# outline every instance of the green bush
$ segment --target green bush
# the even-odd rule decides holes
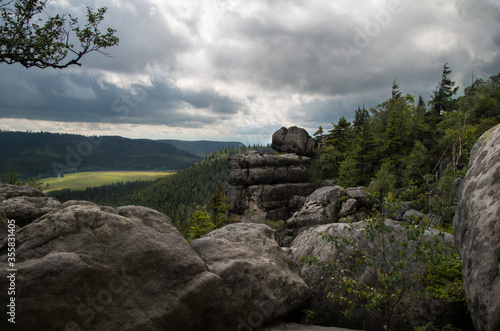
[[[384,330],[395,329],[395,322],[404,320],[406,312],[415,300],[443,299],[447,301],[464,301],[460,261],[453,248],[445,247],[443,243],[444,233],[440,233],[429,239],[430,222],[425,219],[418,222],[410,222],[400,223],[402,227],[390,227],[384,214],[376,212],[364,221],[364,226],[357,233],[354,228],[359,228],[360,223],[347,224],[348,235],[337,236],[326,233],[322,237],[331,245],[332,255],[328,261],[319,261],[314,255],[303,258],[308,264],[317,266],[333,280],[332,287],[328,288],[327,295],[332,301],[341,305],[344,309],[342,313],[348,318],[352,317],[352,313],[360,309],[372,316]],[[389,193],[383,207],[389,214],[395,212],[399,201]],[[361,281],[360,274],[368,275],[371,281]]]
[[[30,186],[38,189],[41,190],[43,189],[43,183],[38,177],[25,179],[20,178],[20,173],[18,172],[12,172],[12,171],[7,173],[3,173],[0,175],[3,183],[14,185],[23,186]]]

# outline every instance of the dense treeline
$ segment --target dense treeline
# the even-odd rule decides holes
[[[28,132],[20,132],[0,131],[0,173],[7,173],[11,171],[19,172],[28,177],[51,177],[70,172],[120,170],[176,170],[185,168],[195,162],[199,162],[202,158],[186,151],[180,150],[172,145],[165,142],[143,139],[131,139],[115,136],[105,136],[101,137],[66,134],[58,134],[43,132],[32,133]]]
[[[227,183],[227,171],[226,160],[228,156],[244,152],[251,149],[266,153],[275,152],[268,146],[261,146],[255,145],[251,146],[230,147],[208,155],[202,162],[196,163],[187,168],[167,177],[153,181],[141,181],[108,185],[90,188],[81,191],[67,190],[54,191],[49,193],[63,202],[69,200],[87,200],[103,205],[107,205],[115,207],[123,205],[140,205],[155,209],[169,216],[180,231],[187,237],[189,230],[188,218],[197,210],[203,210],[209,208],[211,198],[215,191],[218,182]]]
[[[472,85],[466,88],[463,96],[455,97],[458,88],[449,77],[451,70],[445,63],[441,79],[428,104],[420,96],[417,101],[414,96],[402,94],[395,79],[393,83],[391,99],[369,109],[359,107],[355,112],[353,121],[349,122],[345,117],[341,117],[327,133],[320,127],[314,136],[323,144],[316,159],[316,179],[333,179],[343,186],[347,187],[360,185],[369,186],[374,179],[387,185],[386,190],[406,189],[411,191],[414,199],[417,194],[432,195],[432,203],[426,211],[434,212],[449,222],[452,215],[451,205],[455,195],[452,183],[454,179],[461,176],[465,173],[472,147],[477,138],[488,129],[500,122],[500,74],[486,80],[480,79],[474,81]]]
[[[218,151],[225,148],[230,147],[239,147],[244,145],[239,142],[231,142],[209,141],[204,140],[202,141],[191,141],[177,140],[167,139],[165,140],[161,140],[174,146],[181,150],[188,151],[188,152],[198,156],[204,157],[210,154]]]

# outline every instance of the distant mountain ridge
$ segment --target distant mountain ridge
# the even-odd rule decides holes
[[[159,141],[165,142],[171,144],[181,150],[186,151],[195,155],[204,157],[210,154],[225,148],[231,147],[236,148],[245,145],[240,142],[234,142],[206,141],[208,140],[191,141],[179,140],[167,139]]]
[[[0,131],[0,173],[12,171],[20,172],[24,176],[33,176],[50,177],[60,173],[87,171],[126,170],[177,170],[185,168],[194,163],[201,161],[202,157],[177,148],[171,144],[161,141],[145,139],[132,139],[116,136],[85,136],[81,135],[40,132],[33,133],[27,132]]]

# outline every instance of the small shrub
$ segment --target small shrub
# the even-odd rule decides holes
[[[286,226],[286,225],[285,221],[281,220],[274,221],[270,220],[266,220],[264,223],[273,229],[278,232],[285,230]]]

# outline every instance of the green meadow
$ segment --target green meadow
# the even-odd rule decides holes
[[[124,182],[140,180],[150,180],[150,181],[173,174],[176,171],[97,171],[93,172],[78,172],[64,175],[64,177],[51,177],[42,179],[45,192],[62,189],[82,190],[89,187],[98,186],[120,182]]]

